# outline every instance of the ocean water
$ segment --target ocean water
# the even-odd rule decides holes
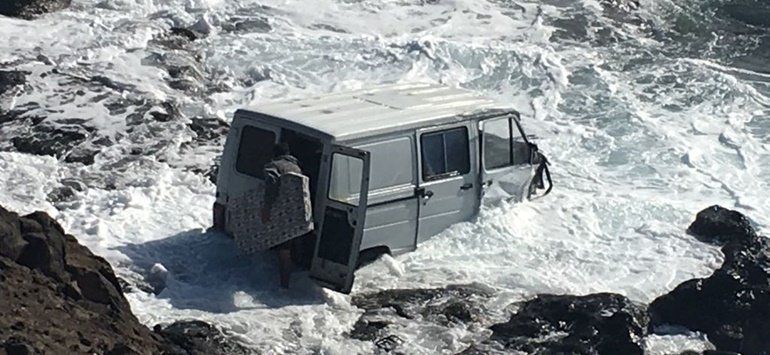
[[[303,273],[295,276],[291,291],[276,290],[276,266],[270,255],[239,256],[229,241],[204,229],[210,225],[214,186],[204,175],[221,151],[222,137],[193,128],[202,117],[212,128],[231,119],[233,110],[273,99],[359,88],[378,83],[426,81],[473,89],[512,105],[522,112],[524,127],[550,159],[556,187],[550,196],[530,202],[484,206],[478,220],[453,226],[409,254],[381,260],[358,271],[353,293],[405,287],[438,287],[453,283],[480,282],[498,291],[487,306],[498,320],[506,318],[509,303],[544,292],[581,294],[609,291],[646,303],[690,278],[708,276],[724,258],[718,249],[699,243],[683,232],[698,211],[715,203],[750,215],[761,232],[770,232],[770,67],[770,5],[759,0],[603,1],[402,0],[390,1],[75,0],[72,8],[30,22],[0,17],[0,68],[29,71],[27,84],[0,97],[0,109],[20,115],[0,127],[0,205],[22,212],[45,209],[91,250],[108,259],[120,277],[137,281],[159,262],[169,271],[168,287],[158,295],[140,291],[127,294],[136,315],[148,325],[195,317],[219,325],[261,353],[371,353],[373,345],[345,335],[362,311],[351,305],[349,297],[318,288]],[[416,322],[397,330],[410,354],[459,352],[484,335],[479,329],[447,328]],[[66,162],[67,158],[21,153],[12,140],[39,132],[41,126],[84,133],[70,152],[95,152],[93,164]],[[686,333],[645,339],[650,355],[709,348],[704,335]],[[165,36],[172,26],[191,27],[208,35],[190,43]],[[51,196],[65,186],[77,186],[73,196],[61,199]]]

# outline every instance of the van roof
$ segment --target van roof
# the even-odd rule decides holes
[[[502,106],[495,101],[468,90],[424,83],[409,83],[378,86],[360,90],[272,102],[235,113],[236,117],[241,115],[252,116],[248,113],[257,113],[260,120],[275,123],[282,126],[300,126],[314,131],[337,141],[343,141],[397,131],[457,121],[459,117],[479,113],[504,110]]]

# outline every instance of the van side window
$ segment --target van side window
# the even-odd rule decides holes
[[[272,158],[275,141],[275,133],[271,131],[258,128],[251,126],[244,126],[240,137],[236,163],[236,171],[248,175],[261,179],[263,179],[263,166]]]
[[[427,133],[421,135],[422,172],[423,180],[428,181],[435,180],[450,176],[462,175],[470,172],[470,165],[468,141],[468,133],[466,127],[458,127],[442,131]]]
[[[521,165],[530,163],[531,156],[531,151],[529,146],[519,134],[515,134],[512,144],[513,148],[513,165]]]
[[[331,173],[328,192],[328,197],[333,200],[357,206],[361,188],[361,182],[363,171],[363,162],[361,159],[338,153],[333,153],[332,158]]]
[[[513,165],[511,125],[510,119],[507,117],[482,121],[483,141],[484,169],[489,170]]]
[[[413,146],[411,137],[401,137],[364,145],[355,148],[371,152],[371,169],[369,187],[370,192],[377,189],[409,184],[414,184],[413,169]]]

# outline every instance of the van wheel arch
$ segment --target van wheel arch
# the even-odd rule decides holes
[[[384,246],[375,246],[377,247],[368,248],[359,252],[358,262],[356,267],[357,269],[370,264],[375,261],[381,256],[386,254],[391,255],[390,247]]]

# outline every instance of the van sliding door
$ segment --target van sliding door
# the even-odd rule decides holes
[[[316,211],[321,214],[317,235],[318,236],[310,273],[311,277],[323,285],[344,293],[349,293],[352,287],[365,221],[369,181],[370,163],[370,154],[366,151],[340,146],[332,146],[330,152],[324,155],[322,172],[327,178],[327,184],[318,188],[325,190],[320,207]]]

